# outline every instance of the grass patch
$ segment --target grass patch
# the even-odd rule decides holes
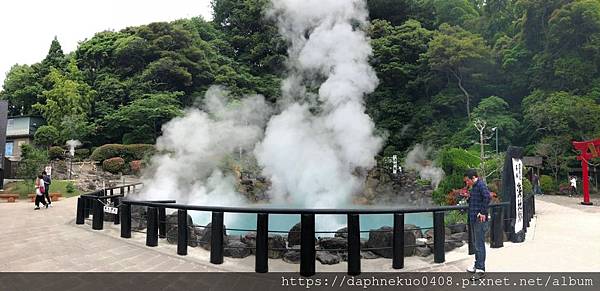
[[[81,194],[81,192],[75,185],[73,181],[63,180],[53,180],[50,186],[50,193],[61,193],[63,197],[68,197],[77,196]],[[18,181],[5,184],[4,189],[4,193],[10,193],[19,194],[20,199],[26,199],[28,195],[35,193],[34,186],[33,182],[29,181]],[[71,187],[71,192],[67,191]],[[73,186],[68,186],[70,184]]]

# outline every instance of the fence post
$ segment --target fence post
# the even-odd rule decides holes
[[[166,238],[166,210],[164,207],[160,207],[159,209],[158,207],[158,223],[159,237],[162,238]]]
[[[188,233],[187,214],[187,210],[179,209],[178,212],[178,222],[177,245],[177,255],[187,255],[188,239]]]
[[[395,269],[402,269],[404,266],[404,214],[400,213],[394,213],[394,220],[393,237],[392,246],[393,256],[392,267]]]
[[[470,215],[467,210],[467,226],[468,238],[467,242],[468,246],[468,253],[469,255],[473,255],[475,252],[474,244],[473,239],[474,234],[473,231],[472,223]]]
[[[113,195],[114,195],[113,189],[111,187],[110,192],[111,197]]]
[[[84,214],[84,201],[82,197],[78,197],[77,202],[76,222],[76,224],[84,224],[84,219],[85,221]]]
[[[503,247],[504,233],[502,225],[503,221],[503,212],[501,207],[491,207],[491,224],[492,228],[490,234],[490,248],[498,248]]]
[[[125,194],[124,189],[124,188],[122,185],[120,188],[120,193],[118,194]]]
[[[152,247],[154,247],[158,245],[158,212],[156,207],[148,207],[147,214],[147,222],[146,245]]]
[[[119,225],[120,223],[120,213],[119,215],[120,209],[120,201],[121,201],[120,197],[116,197],[112,198],[114,205],[118,210],[117,209],[117,214],[114,214],[114,225]]]
[[[348,254],[348,275],[359,275],[361,272],[361,264],[360,241],[360,231],[359,214],[348,214],[347,216]]]
[[[122,204],[119,211],[121,218],[121,237],[124,238],[131,238],[131,205],[129,204]]]
[[[91,199],[90,199],[86,196],[82,196],[84,205],[84,219],[87,218],[89,218],[91,207]]]
[[[314,214],[301,214],[301,246],[300,271],[300,275],[305,277],[315,275],[315,260],[316,256],[315,249],[315,218]]]
[[[93,216],[92,229],[97,230],[102,230],[103,228],[103,216],[104,214],[103,209],[103,205],[100,200],[96,198],[96,199],[92,200],[93,204]]]
[[[434,263],[443,263],[445,260],[445,249],[444,251],[445,238],[444,212],[440,211],[436,211],[433,216],[434,238]]]
[[[223,212],[212,212],[211,231],[211,238],[210,261],[213,264],[223,264],[223,234],[224,236],[223,229],[224,226],[223,221]]]
[[[257,226],[256,239],[255,262],[255,272],[260,273],[268,273],[268,213],[257,213]]]

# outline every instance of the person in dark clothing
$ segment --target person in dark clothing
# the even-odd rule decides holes
[[[539,177],[538,175],[534,173],[532,177],[533,191],[534,194],[538,194],[543,195],[542,190],[541,192]]]
[[[51,182],[51,178],[50,177],[45,170],[44,172],[43,170],[42,175],[44,183],[44,188],[45,192],[44,193],[44,197],[47,201],[48,202],[48,206],[51,206],[52,201],[49,195],[49,190]]]
[[[475,249],[475,259],[474,266],[467,268],[467,272],[474,273],[474,277],[480,278],[484,276],[485,272],[485,261],[486,257],[485,242],[485,235],[489,228],[488,210],[491,197],[490,193],[484,181],[480,180],[475,170],[471,169],[465,173],[465,181],[469,184],[473,184],[469,194],[469,206],[468,213],[470,221],[470,225],[473,236],[473,242]]]

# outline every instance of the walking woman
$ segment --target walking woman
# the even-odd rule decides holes
[[[36,195],[35,202],[35,206],[34,210],[38,210],[40,209],[39,205],[40,201],[47,209],[48,205],[45,200],[44,195],[45,191],[44,184],[43,176],[39,175],[37,179],[35,181],[35,191]]]

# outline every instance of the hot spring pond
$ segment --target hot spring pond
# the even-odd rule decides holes
[[[224,213],[224,220],[228,234],[242,235],[249,231],[254,231],[256,228],[256,214],[240,213]],[[333,233],[318,233],[317,236],[324,237],[333,236],[336,230],[346,227],[347,219],[347,215],[315,215],[316,232],[329,231]],[[360,228],[362,232],[360,237],[368,238],[368,230],[377,229],[383,226],[393,226],[393,214],[360,214]],[[296,224],[300,222],[300,215],[288,214],[269,214],[269,229],[270,233],[282,232],[280,234],[287,235],[288,231]],[[431,213],[413,213],[409,214],[405,214],[405,224],[412,224],[422,228],[431,228],[433,223]],[[192,216],[194,224],[199,225],[205,225],[210,223],[211,214],[207,212],[187,211]]]

